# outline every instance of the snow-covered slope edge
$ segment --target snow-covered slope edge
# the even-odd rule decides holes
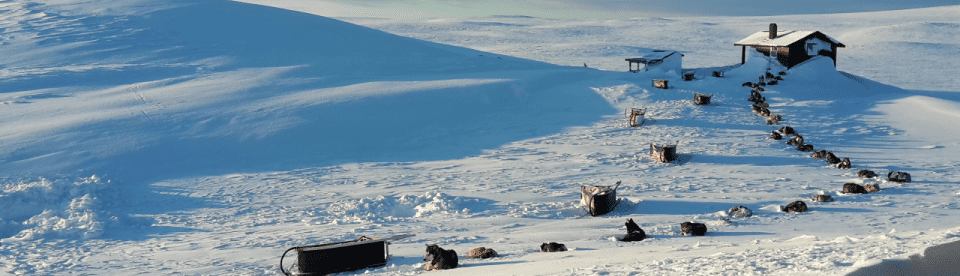
[[[39,3],[24,1],[3,4],[3,59],[0,63],[0,126],[0,149],[3,213],[0,217],[0,238],[10,241],[46,238],[96,238],[112,227],[116,230],[151,225],[123,211],[143,197],[157,197],[151,181],[191,176],[293,169],[350,162],[427,160],[461,158],[507,142],[554,133],[570,126],[586,124],[611,111],[609,105],[585,85],[556,82],[590,72],[416,40],[309,14],[229,1],[136,1],[94,3],[67,1]]]
[[[416,160],[464,156],[510,141],[555,132],[565,127],[595,120],[605,104],[586,88],[570,88],[553,83],[549,75],[577,72],[554,66],[405,38],[313,15],[229,1],[177,2],[171,4],[146,1],[127,4],[126,9],[145,11],[145,15],[102,15],[74,10],[68,4],[9,4],[8,21],[19,22],[20,28],[8,28],[5,43],[21,46],[6,46],[0,102],[4,102],[0,124],[20,126],[0,130],[0,156],[6,165],[0,171],[7,176],[94,173],[130,180],[198,173],[298,168],[303,165],[327,165],[345,161]],[[71,30],[29,28],[42,23],[71,26]],[[423,151],[424,147],[447,149]],[[440,128],[451,133],[435,133]]]

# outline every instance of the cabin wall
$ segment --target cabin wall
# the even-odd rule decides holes
[[[796,50],[791,49],[788,47],[781,47],[759,46],[752,46],[756,51],[760,52],[769,57],[771,56],[771,48],[776,49],[777,53],[776,59],[785,66],[789,67],[790,61],[790,57],[792,52],[796,52]]]

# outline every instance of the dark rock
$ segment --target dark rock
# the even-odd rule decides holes
[[[873,192],[877,192],[881,190],[879,184],[877,183],[868,183],[868,184],[864,186],[864,190],[869,193]]]
[[[861,170],[858,172],[858,176],[862,178],[873,178],[877,176],[878,175],[874,172],[870,170]]]
[[[797,146],[797,150],[800,151],[805,152],[809,152],[814,151],[814,146],[810,144],[805,144]]]
[[[828,152],[825,150],[819,150],[821,151],[817,151],[812,154],[811,153],[811,157],[819,159],[823,159],[826,158]]]

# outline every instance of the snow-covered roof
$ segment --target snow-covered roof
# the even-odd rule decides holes
[[[647,63],[653,61],[661,61],[666,58],[674,54],[678,54],[680,53],[676,51],[664,50],[652,50],[654,51],[646,52],[642,53],[639,58],[635,58],[625,59],[628,61],[638,62],[643,63]],[[681,57],[684,55],[680,54]]]
[[[735,43],[736,46],[787,46],[810,36],[818,33],[827,38],[833,43],[838,45],[838,47],[844,47],[846,46],[835,39],[817,31],[791,31],[779,31],[774,39],[769,39],[769,31],[761,31],[753,34]]]

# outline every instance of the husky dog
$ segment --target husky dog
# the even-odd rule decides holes
[[[705,224],[701,223],[685,222],[681,224],[682,235],[690,234],[696,236],[704,236],[707,231],[707,228]]]
[[[458,267],[458,260],[457,253],[453,250],[445,250],[435,244],[426,246],[426,253],[424,259],[426,263],[423,268],[428,271],[433,270],[450,269]]]

